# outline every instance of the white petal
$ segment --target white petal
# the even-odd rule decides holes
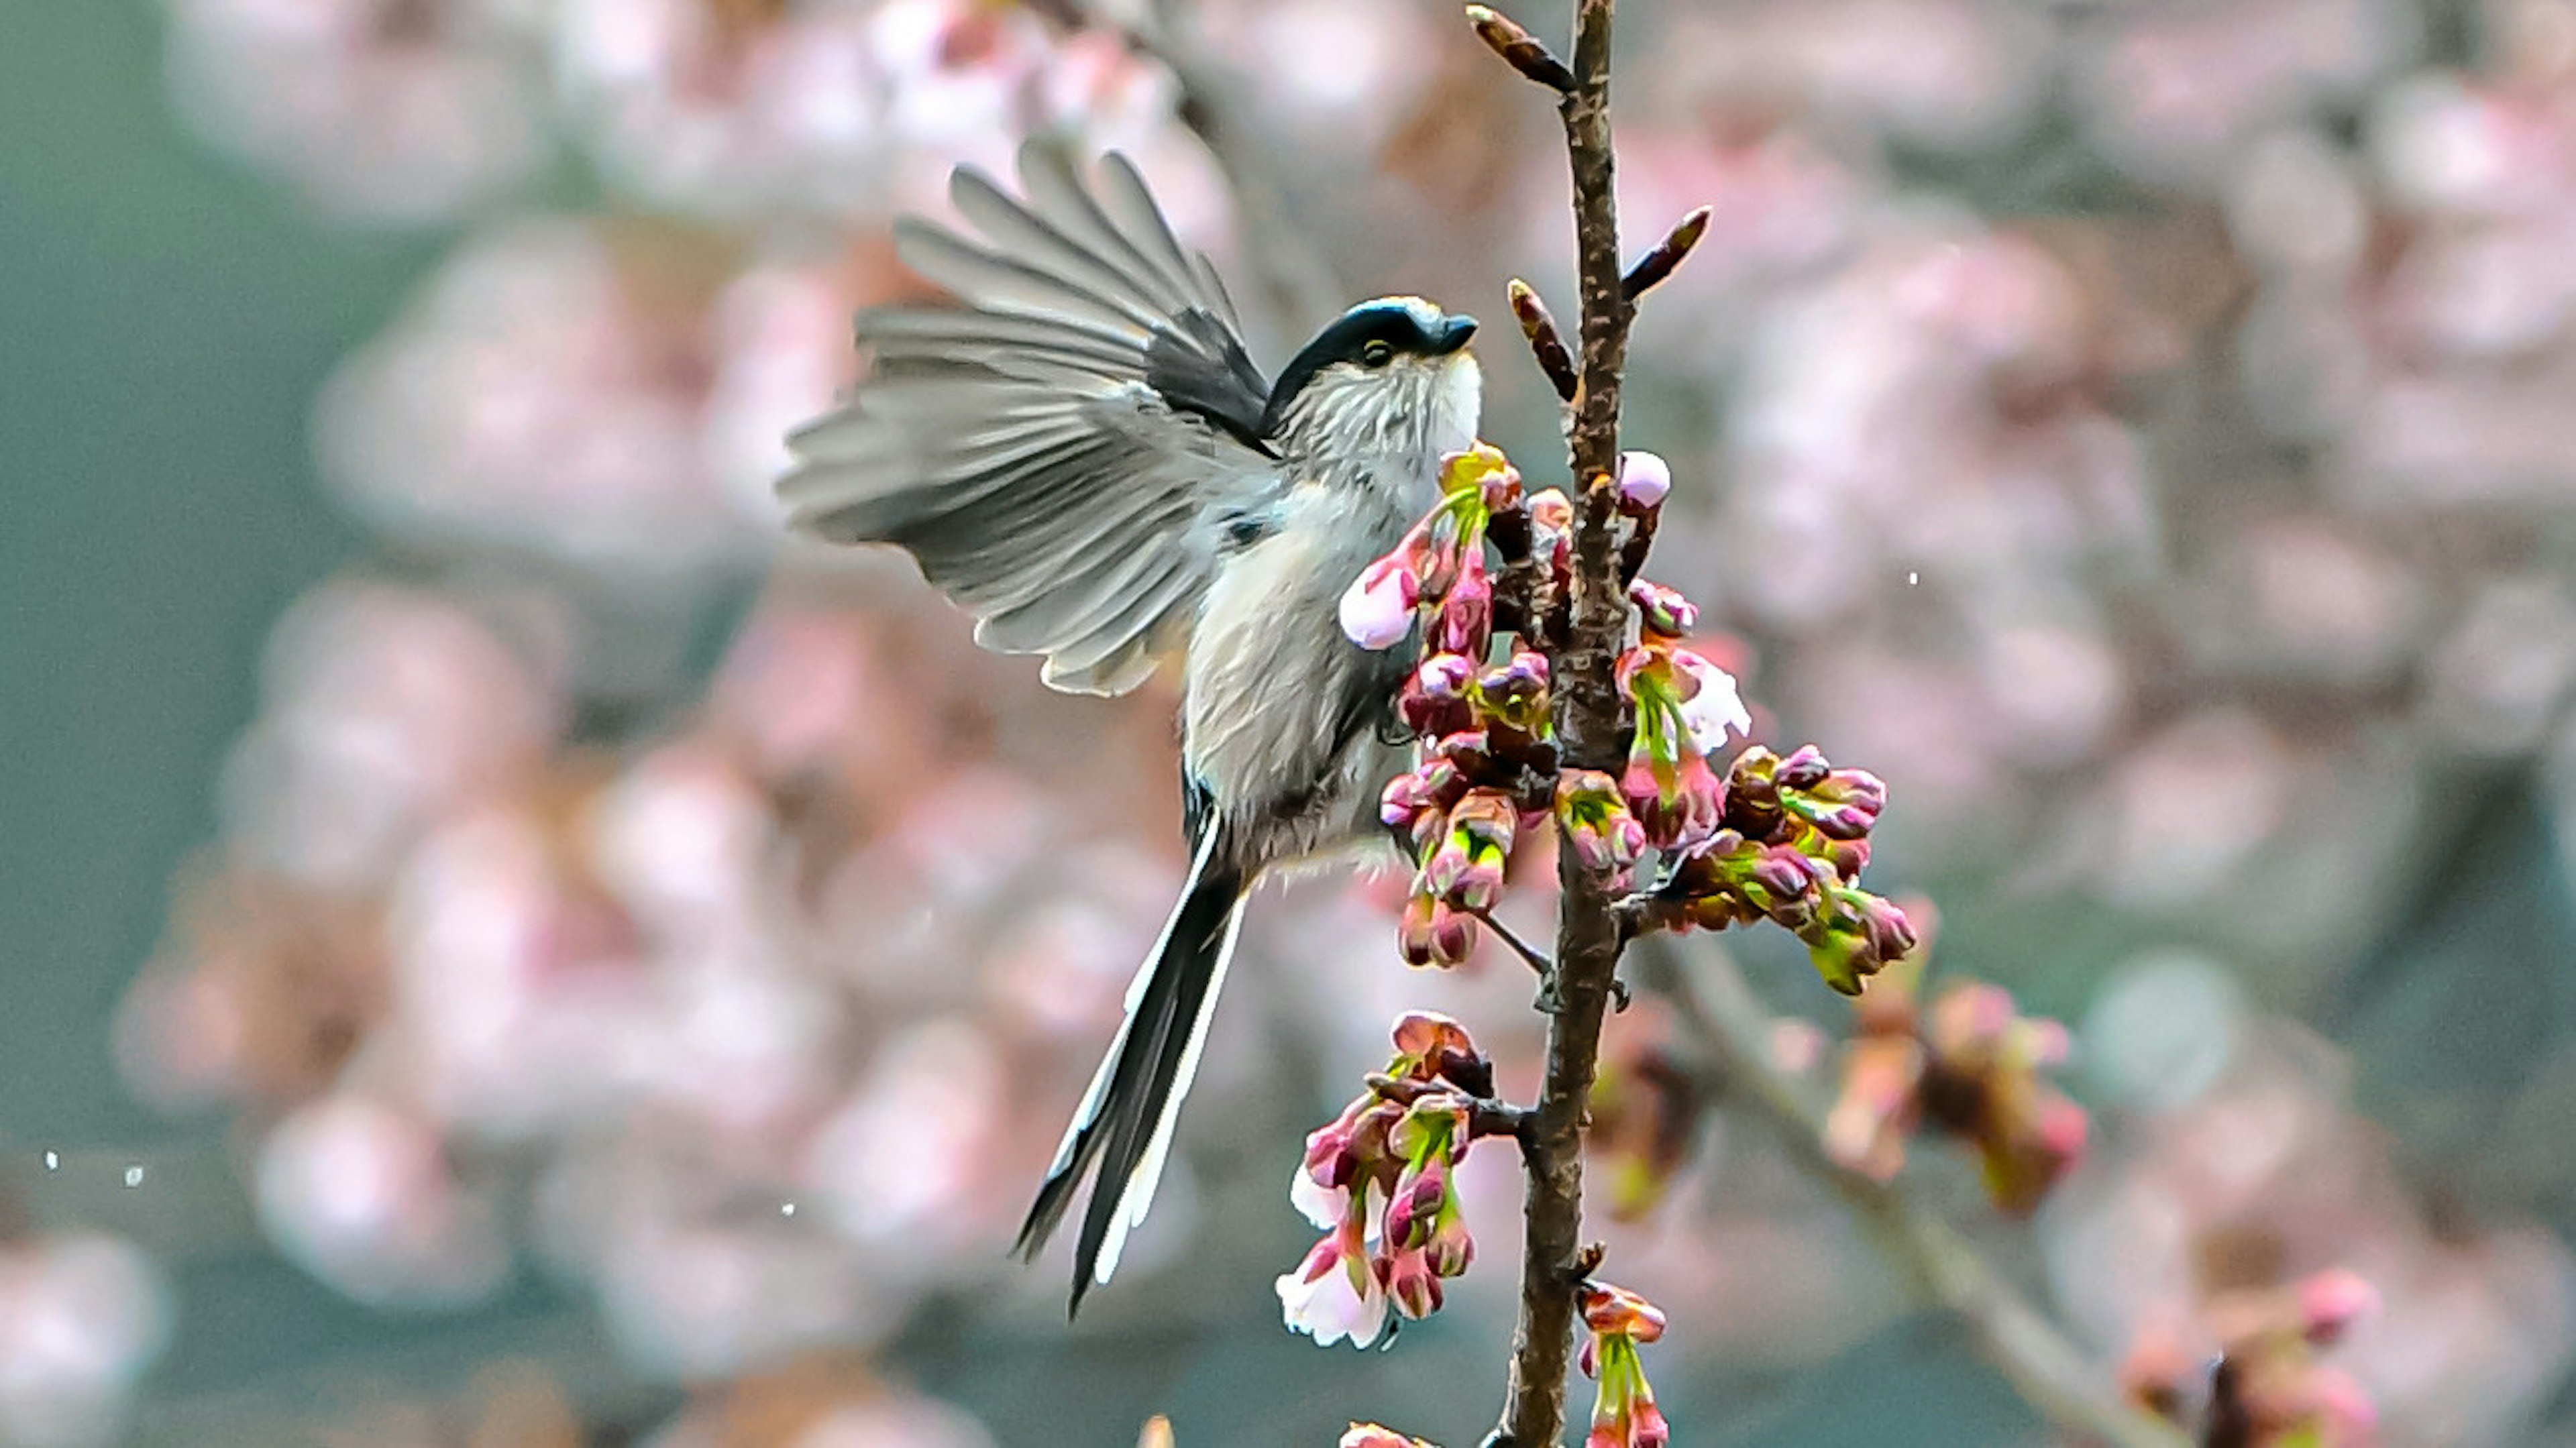
[[[1675,650],[1675,664],[1698,680],[1698,692],[1682,705],[1681,713],[1696,749],[1703,755],[1712,755],[1725,744],[1729,730],[1749,738],[1752,719],[1740,696],[1736,680],[1730,674],[1688,650]]]
[[[1393,569],[1381,571],[1374,567],[1346,589],[1339,602],[1339,620],[1344,633],[1362,648],[1379,651],[1400,642],[1411,629],[1413,613],[1404,601],[1402,579]]]
[[[1349,1196],[1347,1189],[1325,1187],[1317,1183],[1301,1162],[1293,1171],[1289,1195],[1292,1204],[1316,1227],[1329,1231],[1339,1226],[1348,1210]]]

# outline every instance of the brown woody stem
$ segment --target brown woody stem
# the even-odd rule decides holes
[[[1614,545],[1620,385],[1632,306],[1623,281],[1615,208],[1609,98],[1614,0],[1578,0],[1570,87],[1560,101],[1573,184],[1581,308],[1579,368],[1569,445],[1576,492],[1570,627],[1553,660],[1555,727],[1567,765],[1616,772],[1623,756],[1621,703],[1613,671],[1629,615]],[[1560,848],[1556,985],[1542,1092],[1522,1142],[1527,1177],[1521,1293],[1502,1417],[1488,1448],[1553,1448],[1563,1433],[1578,1284],[1587,1270],[1581,1237],[1582,1139],[1605,1015],[1616,978],[1623,933],[1612,896],[1572,848]]]

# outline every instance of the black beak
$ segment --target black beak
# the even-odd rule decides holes
[[[1472,316],[1450,315],[1440,326],[1435,339],[1434,355],[1445,355],[1453,353],[1464,347],[1477,329],[1478,323]]]

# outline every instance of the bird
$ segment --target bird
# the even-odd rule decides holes
[[[1474,444],[1482,383],[1468,344],[1477,322],[1414,296],[1367,299],[1330,320],[1270,378],[1251,360],[1236,307],[1207,256],[1184,248],[1134,164],[1112,151],[1091,171],[1065,143],[1039,139],[1018,152],[1019,198],[972,166],[952,172],[949,199],[974,236],[916,216],[895,223],[896,256],[951,300],[863,311],[854,328],[866,368],[831,411],[789,434],[790,468],[777,484],[792,527],[836,544],[889,545],[910,555],[929,584],[976,617],[975,641],[996,652],[1043,655],[1042,682],[1062,692],[1123,695],[1162,669],[1177,669],[1186,881],[1126,993],[1124,1018],[1061,1140],[1013,1248],[1032,1263],[1064,1218],[1086,1174],[1096,1174],[1076,1243],[1069,1318],[1111,1274],[1154,1199],[1251,893],[1264,878],[1387,840],[1377,796],[1406,762],[1392,701],[1410,669],[1409,650],[1365,651],[1337,623],[1338,596],[1437,502],[1442,459]]]

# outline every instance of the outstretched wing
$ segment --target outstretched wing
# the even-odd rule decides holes
[[[1233,305],[1204,257],[1184,252],[1131,164],[1111,154],[1091,187],[1063,148],[1033,141],[1019,155],[1022,203],[972,169],[955,173],[951,196],[981,241],[911,218],[897,224],[898,253],[910,267],[956,295],[958,308],[896,308],[863,313],[856,328],[871,371],[842,407],[788,438],[798,464],[778,485],[797,525],[834,541],[891,543],[911,552],[929,581],[978,617],[977,641],[1000,652],[1046,654],[1045,682],[1060,689],[1116,695],[1137,686],[1180,644],[1232,526],[1266,506],[1283,485],[1259,432],[1269,386],[1244,350]]]

